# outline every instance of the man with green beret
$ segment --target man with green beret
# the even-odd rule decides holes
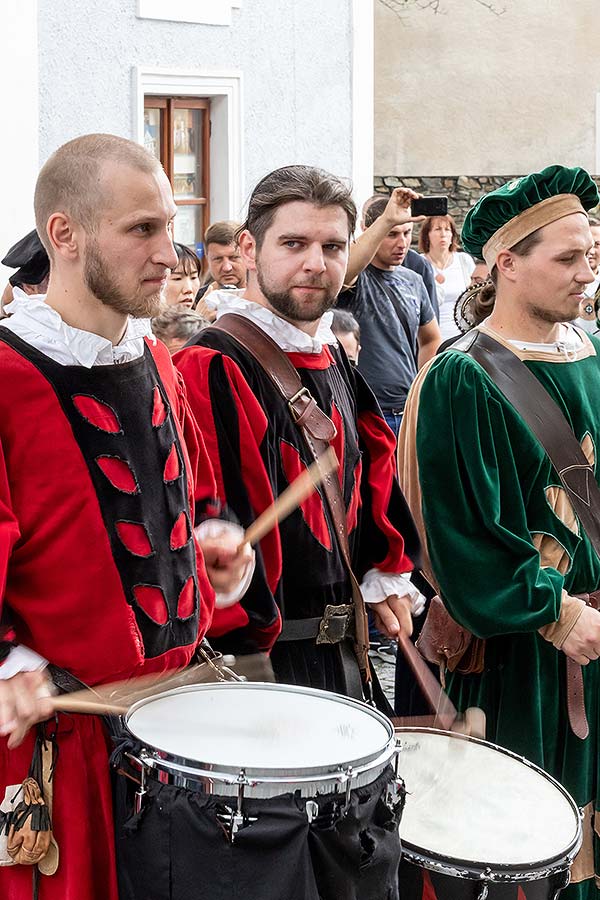
[[[458,707],[482,706],[487,716],[487,738],[530,759],[558,779],[583,809],[583,844],[572,868],[572,883],[564,896],[597,897],[600,822],[598,788],[600,613],[574,595],[594,591],[600,586],[600,562],[544,449],[506,397],[459,341],[422,369],[409,395],[400,437],[399,464],[402,485],[427,547],[427,572],[451,616],[485,643],[484,663],[479,674],[447,674],[447,686]],[[462,244],[469,253],[486,261],[497,292],[492,314],[477,328],[521,359],[564,413],[592,467],[600,452],[600,342],[573,326],[585,288],[594,279],[586,255],[593,244],[586,212],[600,201],[596,187],[585,170],[555,166],[511,182],[481,198],[465,219]],[[589,731],[587,737],[573,733],[567,707],[567,658],[583,666],[584,695]]]

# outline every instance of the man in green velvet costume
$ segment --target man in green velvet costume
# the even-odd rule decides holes
[[[600,613],[572,595],[595,591],[600,585],[600,563],[544,450],[521,418],[483,369],[466,353],[450,347],[421,371],[410,393],[400,437],[399,462],[402,486],[423,533],[429,572],[451,616],[486,642],[483,674],[448,676],[448,687],[459,709],[480,705],[487,715],[487,738],[532,760],[559,780],[584,810],[584,843],[572,869],[572,882],[563,897],[598,897],[600,882],[599,742],[600,726]],[[600,342],[568,323],[577,316],[585,285],[594,279],[586,258],[592,242],[586,211],[599,203],[598,191],[584,170],[552,166],[544,171],[516,180],[481,198],[466,218],[462,234],[464,249],[487,262],[497,292],[493,312],[479,327],[521,358],[562,410],[599,478],[600,430]],[[582,664],[589,736],[582,740],[571,731],[567,710],[566,657]]]

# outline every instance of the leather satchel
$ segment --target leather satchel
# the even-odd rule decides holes
[[[428,662],[439,665],[443,684],[445,670],[456,671],[462,674],[479,674],[483,671],[484,665],[485,641],[475,636],[451,617],[439,596],[435,595],[431,600],[425,622],[416,643],[417,649]]]
[[[563,413],[538,380],[514,352],[484,332],[475,329],[454,343],[453,347],[469,354],[476,360],[525,421],[547,454],[596,553],[600,559],[600,491],[594,471]],[[423,643],[419,648],[425,657],[439,665],[439,658],[451,670],[450,659],[456,670],[463,674],[483,672],[485,641],[477,638],[453,620],[440,600],[439,604],[432,601],[433,615],[429,625],[429,612],[423,630]],[[570,726],[574,734],[583,740],[590,734],[584,702],[582,667],[567,657],[567,703]],[[583,595],[587,602],[597,608],[597,594]]]

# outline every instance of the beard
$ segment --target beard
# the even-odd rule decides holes
[[[140,289],[134,294],[129,293],[125,294],[114,276],[111,272],[95,240],[89,239],[86,246],[83,275],[86,286],[93,296],[106,306],[120,313],[137,318],[150,318],[158,314],[162,304],[162,287],[151,294],[144,294]]]
[[[286,320],[293,322],[315,322],[327,311],[335,305],[338,295],[322,284],[320,279],[309,280],[298,286],[323,288],[323,292],[316,299],[305,301],[297,300],[292,296],[290,291],[277,291],[266,282],[263,272],[257,267],[256,273],[259,286],[264,297],[275,311]]]
[[[549,324],[555,324],[570,321],[579,316],[579,303],[577,302],[570,311],[565,309],[549,309],[538,306],[535,304],[529,304],[529,314],[534,318]]]

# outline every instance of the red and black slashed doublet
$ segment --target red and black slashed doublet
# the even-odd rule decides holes
[[[202,430],[215,469],[218,491],[245,527],[313,461],[285,403],[262,368],[231,336],[209,328],[175,356],[176,365],[184,375],[190,404]],[[388,572],[409,572],[418,557],[419,545],[412,519],[395,478],[394,439],[368,386],[339,351],[327,347],[319,354],[288,353],[304,385],[335,424],[338,432],[333,444],[340,463],[341,487],[347,513],[350,546],[355,570],[359,578],[373,566]],[[240,603],[228,610],[216,610],[209,634],[212,642],[232,653],[243,645],[269,646],[278,635],[279,613],[285,620],[322,616],[326,605],[348,603],[351,593],[326,501],[318,490],[262,541],[253,584]],[[327,646],[305,641],[276,643],[271,655],[279,679],[334,689],[339,685],[336,657]]]
[[[212,502],[216,487],[203,443],[187,407],[184,391],[164,345],[146,346],[143,357],[121,365],[92,367],[60,366],[0,326],[0,375],[5,388],[0,399],[0,571],[5,611],[9,614],[16,639],[90,684],[187,665],[210,619],[215,599],[193,537],[194,510]],[[42,880],[43,900],[117,900],[107,742],[100,722],[93,717],[61,716],[58,723],[59,753],[54,786],[54,825],[62,857],[57,875]],[[25,778],[31,758],[32,737],[19,750],[7,751],[5,739],[0,739],[0,790]],[[0,895],[20,900],[31,897],[31,870],[24,867],[0,868]]]

